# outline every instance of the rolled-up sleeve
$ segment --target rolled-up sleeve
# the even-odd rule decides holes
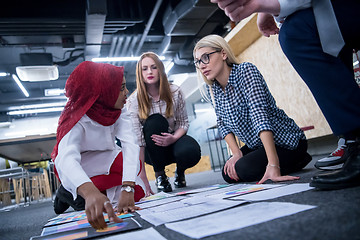
[[[126,108],[123,108],[119,119],[116,136],[120,140],[122,148],[123,160],[123,181],[130,181],[135,182],[136,177],[139,171],[140,164],[139,155],[140,149],[130,116],[129,111],[126,110]]]

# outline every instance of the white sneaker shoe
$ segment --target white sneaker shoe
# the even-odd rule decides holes
[[[327,157],[320,159],[315,163],[315,167],[322,170],[333,170],[340,169],[346,158],[342,156],[344,156],[346,147],[346,143],[344,138],[340,138],[338,142],[338,147],[331,153]],[[332,166],[334,167],[329,167]]]

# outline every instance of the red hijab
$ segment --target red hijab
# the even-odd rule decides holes
[[[85,114],[93,120],[102,125],[107,126],[114,124],[121,114],[121,110],[113,108],[118,98],[123,80],[124,68],[122,67],[117,67],[110,64],[89,62],[91,61],[86,61],[79,64],[71,74],[66,83],[65,88],[65,95],[68,97],[68,101],[59,119],[57,131],[57,142],[51,155],[51,156],[54,161],[58,153],[58,145],[61,140]]]

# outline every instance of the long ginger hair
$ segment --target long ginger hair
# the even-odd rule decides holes
[[[148,118],[151,106],[151,102],[148,95],[145,83],[143,78],[142,71],[142,60],[147,57],[153,59],[155,63],[159,73],[159,90],[160,100],[166,101],[166,108],[165,117],[168,118],[173,116],[173,107],[172,94],[166,73],[165,72],[165,68],[162,62],[156,54],[152,52],[147,52],[142,54],[137,64],[136,69],[136,75],[137,97],[139,109],[139,115],[140,119],[146,119]]]

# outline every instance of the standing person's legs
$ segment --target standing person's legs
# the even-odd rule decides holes
[[[171,146],[165,147],[157,146],[151,138],[153,134],[161,135],[161,133],[168,132],[168,128],[169,126],[167,121],[162,115],[158,114],[154,114],[149,116],[144,125],[143,128],[144,137],[146,145],[145,153],[146,157],[146,162],[152,165],[154,169],[155,173],[157,189],[160,191],[168,192],[172,191],[171,185],[169,182],[164,170],[166,165],[172,163],[172,150]]]
[[[200,161],[201,155],[201,150],[199,145],[196,140],[191,137],[187,135],[184,135],[173,144],[173,155],[177,166],[174,184],[176,188],[177,187],[186,187],[185,174],[185,170],[194,166]]]
[[[285,54],[295,69],[306,83],[313,94],[317,102],[333,131],[337,135],[345,134],[360,128],[360,89],[354,79],[354,74],[352,70],[352,49],[346,46],[341,53],[341,58],[336,58],[323,52],[320,42],[312,9],[306,9],[295,13],[288,17],[281,28],[279,36],[279,40],[282,48]],[[342,61],[345,57],[348,61]],[[352,23],[353,26],[358,24]]]
[[[309,9],[297,12],[287,18],[280,31],[279,40],[284,52],[293,66],[309,87],[312,92],[334,133],[334,134],[344,136],[346,140],[358,140],[347,145],[347,156],[343,169],[330,174],[315,176],[310,185],[322,189],[331,189],[355,186],[360,184],[360,89],[354,79],[354,75],[352,63],[352,48],[360,49],[360,31],[354,31],[354,26],[359,26],[360,20],[357,16],[360,5],[360,1],[350,0],[345,3],[338,0],[331,1],[346,45],[337,58],[324,53],[322,50],[312,10]]]
[[[264,147],[254,150],[252,150],[245,146],[241,148],[241,150],[244,156],[235,163],[235,169],[237,174],[240,179],[238,182],[248,182],[257,181],[261,180],[264,175],[268,162],[268,161]],[[297,149],[291,150],[276,146],[276,149],[279,159],[281,175],[287,175],[299,171],[305,167],[311,160],[311,156],[307,152],[307,140],[300,140]],[[235,183],[236,181],[232,179],[225,173],[223,168],[222,172],[224,180],[229,183]]]

